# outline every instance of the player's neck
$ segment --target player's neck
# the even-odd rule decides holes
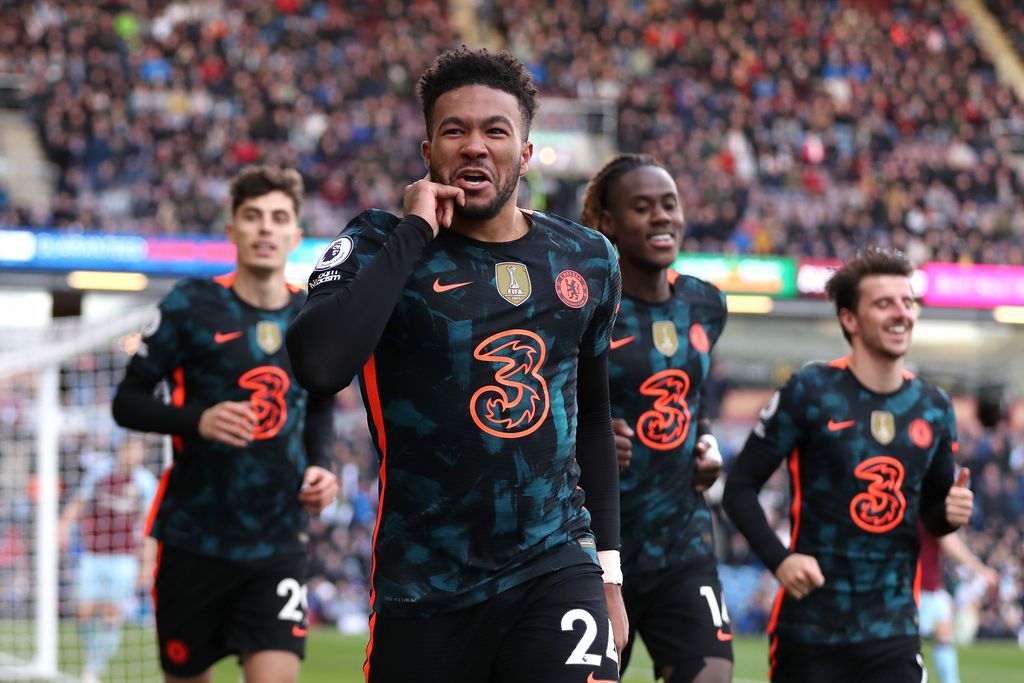
[[[276,310],[282,308],[288,304],[291,295],[287,287],[283,271],[255,271],[238,266],[232,288],[236,295],[249,305],[259,309],[270,310]]]
[[[453,219],[451,229],[460,234],[470,238],[484,242],[496,243],[513,241],[525,235],[529,230],[529,222],[511,199],[498,215],[489,219],[473,219],[457,215]]]
[[[663,269],[655,270],[640,268],[626,260],[620,259],[620,266],[623,294],[633,299],[649,303],[661,303],[671,299],[671,286],[668,280],[668,271]]]
[[[877,393],[885,394],[894,392],[900,389],[904,380],[904,369],[903,358],[894,358],[880,357],[865,350],[855,349],[850,354],[849,369],[860,383],[868,389]]]

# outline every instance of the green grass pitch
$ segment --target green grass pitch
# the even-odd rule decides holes
[[[330,629],[318,629],[311,631],[305,660],[300,677],[300,683],[363,683],[362,666],[366,644],[365,636],[343,636]],[[961,679],[964,683],[1020,683],[1024,680],[1024,651],[1014,642],[983,641],[960,649]],[[734,683],[767,682],[767,642],[765,637],[747,636],[734,639],[735,658]],[[638,646],[622,683],[637,683],[653,681],[650,659],[642,647]],[[239,683],[239,670],[234,661],[225,660],[219,664],[215,672],[214,683]],[[927,645],[925,651],[926,662],[931,666]],[[930,679],[935,680],[933,671]]]

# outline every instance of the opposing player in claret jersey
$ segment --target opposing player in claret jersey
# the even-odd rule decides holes
[[[210,681],[210,665],[230,653],[238,653],[248,683],[296,681],[305,643],[307,515],[321,511],[335,496],[338,483],[330,469],[332,398],[310,397],[294,378],[283,343],[285,330],[304,302],[303,292],[287,284],[283,273],[288,255],[302,239],[298,221],[302,197],[302,179],[295,171],[262,166],[244,169],[231,183],[231,219],[226,232],[238,251],[235,272],[208,280],[191,278],[181,281],[161,302],[157,319],[146,330],[115,397],[112,411],[118,423],[129,428],[174,435],[174,464],[164,473],[150,519],[150,533],[160,544],[153,592],[162,667],[167,681]],[[170,405],[154,397],[153,389],[163,379],[171,385]]]
[[[769,621],[771,681],[910,683],[924,680],[915,590],[919,543],[917,518],[936,535],[946,535],[968,521],[974,500],[962,470],[954,486],[954,455],[957,449],[955,418],[948,395],[904,370],[904,360],[918,314],[910,280],[912,268],[900,253],[870,247],[835,273],[826,287],[851,350],[848,357],[828,363],[812,363],[797,371],[769,402],[727,478],[724,500],[726,511],[782,586]],[[769,526],[756,493],[783,460],[788,466],[792,501],[790,548],[785,548]]]
[[[938,683],[960,683],[958,657],[956,648],[954,599],[946,589],[945,574],[945,561],[947,557],[963,567],[984,584],[993,593],[998,589],[999,573],[984,564],[969,548],[958,532],[936,537],[919,523],[919,533],[921,544],[919,559],[920,571],[920,590],[919,607],[921,635],[932,640],[931,654]]]
[[[296,376],[313,392],[332,394],[357,375],[381,462],[379,516],[374,536],[370,636],[364,673],[370,682],[466,683],[500,681],[579,683],[618,680],[616,640],[621,648],[627,629],[619,586],[617,466],[608,400],[607,351],[620,289],[612,246],[601,235],[555,215],[521,210],[516,206],[519,180],[527,171],[532,151],[527,135],[538,101],[527,71],[513,56],[463,48],[442,54],[418,82],[428,132],[422,150],[428,176],[406,187],[404,219],[376,209],[357,216],[329,247],[311,275],[309,300],[286,336]]]
[[[600,229],[618,249],[623,294],[610,345],[609,366],[610,392],[620,467],[620,497],[622,534],[623,592],[631,630],[641,634],[654,662],[654,676],[669,683],[730,681],[732,666],[731,634],[714,557],[711,514],[702,494],[721,472],[721,460],[708,423],[699,419],[703,406],[701,386],[709,371],[712,348],[724,329],[726,318],[725,295],[712,284],[671,270],[683,237],[683,210],[673,178],[655,159],[647,155],[623,154],[610,161],[591,181],[585,190],[582,223]],[[628,662],[630,646],[623,655],[623,669]]]
[[[141,439],[133,435],[126,438],[118,445],[116,459],[92,467],[60,516],[58,536],[60,546],[65,549],[70,545],[73,527],[77,525],[82,549],[76,575],[75,598],[79,635],[83,651],[82,683],[98,683],[120,646],[128,605],[134,604],[137,590],[148,578],[146,573],[152,570],[153,542],[141,538],[142,523],[157,489],[157,479],[143,465],[146,450]]]

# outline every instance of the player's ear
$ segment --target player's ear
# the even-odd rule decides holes
[[[233,221],[229,221],[226,226],[226,236],[229,241],[236,244],[236,230]]]
[[[289,251],[293,251],[299,246],[302,241],[304,237],[304,232],[302,228],[297,226],[297,227],[292,236]]]
[[[857,321],[854,312],[847,308],[841,308],[838,313],[839,322],[846,334],[852,336],[857,330]]]
[[[614,220],[610,211],[606,209],[602,209],[599,215],[597,229],[614,244],[615,241],[615,235]]]
[[[529,171],[529,162],[532,157],[533,151],[533,143],[528,141],[523,144],[521,155],[521,162],[519,170],[519,176],[522,177]]]
[[[431,151],[430,140],[423,140],[421,143],[421,154],[426,168],[430,168]]]

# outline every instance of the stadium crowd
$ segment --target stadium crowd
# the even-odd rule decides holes
[[[613,99],[618,108],[618,149],[651,153],[672,168],[688,211],[687,250],[847,257],[855,245],[870,241],[905,248],[913,259],[1024,264],[1024,204],[1009,141],[995,134],[999,120],[1024,120],[1024,107],[1000,83],[963,18],[941,2],[814,2],[810,0],[658,3],[495,0],[480,3],[511,51],[529,64],[544,95]],[[299,168],[307,185],[306,224],[311,235],[331,235],[362,207],[397,207],[404,184],[423,175],[416,143],[424,136],[412,78],[444,47],[460,43],[459,30],[437,3],[391,1],[354,3],[319,0],[79,3],[45,0],[0,6],[0,71],[28,76],[27,108],[56,172],[55,201],[43,211],[15,204],[0,192],[0,225],[112,231],[206,233],[222,226],[227,178],[241,165],[259,160]],[[335,456],[343,484],[339,501],[312,523],[313,572],[308,598],[314,619],[350,631],[365,630],[373,527],[376,514],[376,459],[357,394],[350,388],[337,396]],[[959,578],[958,599],[975,618],[978,636],[1024,638],[1024,566],[1020,521],[1024,516],[1024,434],[1003,424],[991,430],[963,433],[963,448],[979,501],[968,542],[1004,578],[996,596],[980,596],[970,579]],[[723,583],[737,632],[763,631],[776,587],[716,506]],[[781,534],[786,534],[786,490],[779,479],[762,494]],[[1002,13],[1024,53],[1022,14],[1011,2],[991,0],[988,6]],[[7,567],[15,522],[0,530],[0,571]],[[722,440],[727,461],[743,443],[738,438]],[[874,5],[892,6],[892,19],[875,20]],[[570,202],[552,209],[573,217],[579,208]]]
[[[618,149],[646,152],[664,160],[675,175],[688,211],[689,250],[846,257],[856,245],[869,240],[903,247],[913,259],[1024,264],[1021,181],[1002,122],[1022,118],[1024,111],[981,50],[966,20],[949,5],[919,1],[818,3],[809,0],[657,3],[490,0],[479,9],[513,53],[529,65],[544,95],[614,100],[618,111]],[[0,15],[6,49],[0,69],[28,76],[28,109],[57,172],[57,195],[48,211],[0,203],[0,224],[145,232],[210,232],[221,225],[224,178],[240,165],[259,160],[295,165],[303,174],[310,196],[306,223],[311,234],[331,234],[363,207],[396,207],[401,188],[423,168],[415,150],[423,135],[411,79],[440,48],[460,43],[460,32],[439,4],[427,2],[316,2],[78,3],[54,1],[6,3]],[[550,208],[570,216],[579,212],[572,192],[548,198]],[[992,1],[991,7],[1019,20],[1012,3]]]

